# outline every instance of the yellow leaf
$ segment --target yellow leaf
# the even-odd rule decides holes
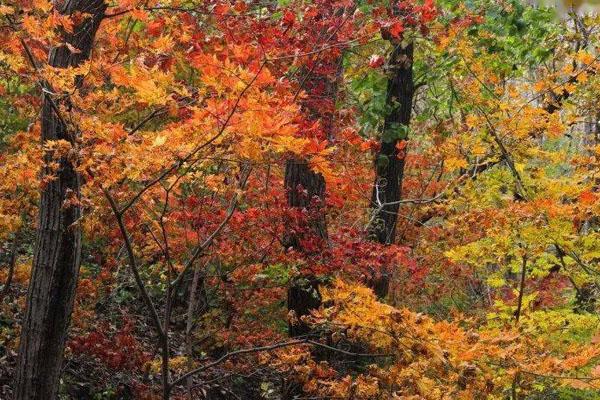
[[[576,58],[576,59],[584,64],[591,64],[594,60],[594,56],[587,52],[581,51],[577,53]]]
[[[502,277],[498,276],[489,276],[487,280],[488,285],[494,288],[498,288],[503,286],[507,283],[506,282]]]
[[[452,157],[448,159],[447,159],[444,164],[448,171],[453,171],[462,168],[466,168],[468,165],[467,161],[463,158],[460,158]]]
[[[157,147],[163,145],[166,141],[166,136],[158,135],[154,140],[152,144],[152,147]]]
[[[14,8],[9,6],[4,5],[0,5],[0,15],[9,15],[14,14]]]
[[[155,105],[157,104],[162,105],[166,104],[167,99],[167,95],[164,89],[160,87],[158,87],[154,81],[149,79],[150,80],[140,80],[134,83],[134,86],[137,92],[139,98],[150,105]]]

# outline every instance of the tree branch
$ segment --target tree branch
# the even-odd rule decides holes
[[[166,335],[162,325],[156,308],[146,289],[144,284],[140,276],[132,244],[128,233],[123,221],[123,213],[118,210],[116,202],[107,189],[101,188],[110,205],[112,211],[117,221],[121,235],[123,238],[128,256],[130,267],[139,290],[145,303],[151,314],[152,319],[158,334],[161,339]]]

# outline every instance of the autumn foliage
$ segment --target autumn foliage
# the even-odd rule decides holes
[[[81,216],[64,230],[83,234],[75,267],[77,288],[58,367],[62,377],[48,390],[62,399],[569,399],[597,399],[600,382],[600,281],[600,140],[599,17],[572,11],[560,17],[549,8],[528,6],[517,0],[488,1],[412,0],[391,1],[117,0],[67,13],[64,2],[47,0],[0,0],[0,352],[0,399],[21,398],[24,339],[33,295],[28,288],[43,255],[42,225],[49,188],[62,185],[65,170],[72,168],[78,187],[64,191],[58,211],[76,210]],[[400,160],[398,200],[378,202],[378,190],[389,185],[378,172]],[[409,123],[392,118],[403,100],[393,92],[394,82],[410,76]],[[291,181],[285,170],[292,165],[307,166],[305,174],[318,180],[320,192]],[[388,242],[373,238],[389,205],[398,209]],[[75,47],[74,40],[96,17],[101,21],[88,49]],[[310,310],[300,314],[289,299],[292,287],[301,289]],[[384,275],[390,284],[382,299],[374,286]],[[55,53],[67,53],[70,65],[52,64]],[[64,135],[54,140],[43,136],[50,128]],[[391,142],[395,160],[380,150]],[[301,324],[307,333],[296,336],[290,328]]]

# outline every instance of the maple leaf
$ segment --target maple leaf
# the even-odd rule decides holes
[[[282,24],[287,27],[290,27],[294,25],[296,18],[295,14],[291,11],[290,10],[286,10],[284,13],[282,20]]]
[[[369,66],[372,68],[377,68],[383,65],[385,61],[384,57],[383,57],[380,55],[372,54],[369,60]]]
[[[46,13],[50,11],[53,7],[52,1],[50,0],[34,0],[33,3],[34,7]]]
[[[152,143],[152,147],[158,147],[164,145],[167,139],[167,137],[162,135],[159,135],[154,139]]]
[[[320,141],[315,139],[313,140],[312,140],[305,146],[304,151],[309,154],[313,153],[315,154],[320,153],[326,150],[327,149],[328,141],[326,140]]]
[[[225,3],[221,3],[214,6],[213,11],[216,15],[221,16],[227,14],[230,8],[231,7],[227,4]]]
[[[598,194],[593,192],[589,190],[588,190],[581,193],[580,193],[578,198],[581,203],[585,205],[591,205],[595,203],[598,199]]]
[[[404,31],[404,27],[401,21],[395,21],[388,27],[390,35],[394,38],[399,39]]]
[[[461,168],[465,168],[469,165],[468,164],[467,160],[463,158],[451,157],[452,158],[448,158],[445,162],[444,165],[449,171],[453,171]]]
[[[235,3],[234,8],[238,13],[243,13],[247,10],[248,6],[246,4],[244,0],[240,0]]]
[[[14,8],[6,5],[0,5],[0,15],[10,15],[14,13]]]
[[[132,86],[136,89],[138,96],[141,100],[145,102],[149,105],[162,105],[166,104],[167,100],[167,96],[166,92],[164,88],[160,87],[151,79],[140,79],[132,82]]]
[[[130,13],[133,18],[140,21],[144,22],[148,20],[149,16],[148,12],[140,8],[136,8],[132,10],[131,9]]]
[[[404,150],[406,148],[408,141],[406,140],[401,140],[396,143],[396,147],[400,152]]]
[[[147,30],[149,35],[156,37],[160,36],[160,35],[164,29],[165,24],[165,20],[163,18],[159,18],[150,22],[147,26]]]

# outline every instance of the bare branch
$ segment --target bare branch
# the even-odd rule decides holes
[[[240,93],[231,111],[216,135],[204,143],[199,145],[183,158],[176,162],[170,167],[148,183],[135,195],[126,204],[120,211],[120,213],[124,213],[149,189],[190,160],[194,155],[214,142],[223,134],[234,114],[237,112],[238,106],[245,94],[254,83],[264,68],[267,62],[265,59],[251,81],[248,83]]]
[[[240,195],[236,193],[231,200],[224,219],[221,222],[217,228],[205,239],[203,243],[197,246],[192,255],[174,281],[170,285],[173,289],[173,293],[176,292],[185,274],[191,267],[197,258],[209,247],[220,232],[227,224],[233,215],[237,207]],[[251,171],[251,167],[247,166],[242,171],[240,179],[239,188],[244,189]]]
[[[393,357],[393,354],[363,353],[355,353],[340,349],[306,338],[302,339],[294,340],[282,342],[271,345],[243,349],[230,352],[224,355],[212,362],[188,372],[181,376],[171,383],[170,390],[190,377],[220,364],[236,356],[246,354],[271,351],[286,347],[307,344],[323,348],[350,356],[359,357],[371,357],[375,358],[384,357]]]
[[[137,285],[148,308],[151,313],[151,317],[158,333],[161,339],[165,336],[165,332],[159,318],[157,310],[145,287],[145,286],[140,276],[132,244],[127,230],[123,221],[123,213],[118,210],[116,202],[107,189],[101,188],[110,205],[112,211],[117,221],[121,235],[124,241],[129,260],[129,264],[135,279]]]

